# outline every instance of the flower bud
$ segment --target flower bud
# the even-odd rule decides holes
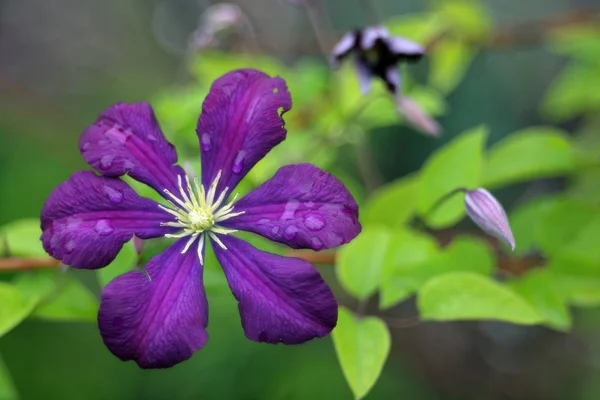
[[[426,135],[434,137],[439,137],[442,132],[441,128],[438,123],[425,112],[415,101],[408,97],[399,95],[396,100],[398,110],[408,123],[416,129]]]
[[[486,189],[479,188],[474,190],[466,191],[465,202],[466,211],[470,218],[483,230],[488,233],[509,244],[514,252],[515,246],[515,241],[508,220],[507,216],[501,204]]]

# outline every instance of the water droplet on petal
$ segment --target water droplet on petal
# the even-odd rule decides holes
[[[308,201],[303,204],[308,208],[310,208],[314,207],[315,203],[311,201]]]
[[[123,199],[123,194],[120,190],[112,188],[113,187],[108,186],[104,186],[104,190],[108,197],[111,202],[117,204],[121,203]]]
[[[68,253],[72,253],[76,245],[75,241],[73,240],[69,240],[69,241],[65,243],[64,248],[65,253],[70,254]]]
[[[329,232],[327,240],[330,246],[337,246],[341,245],[344,241],[343,237],[334,232]]]
[[[100,168],[105,170],[110,168],[112,165],[114,158],[114,156],[110,154],[103,155],[100,161]]]
[[[308,214],[305,216],[304,223],[307,228],[313,231],[317,231],[322,229],[325,225],[325,223],[324,218],[317,214]]]
[[[90,148],[91,144],[90,142],[87,142],[83,144],[81,148],[82,151],[86,151]]]
[[[121,125],[116,124],[105,132],[105,136],[109,139],[109,143],[124,145],[132,134],[130,131],[125,131]]]
[[[128,159],[124,159],[123,162],[123,167],[127,172],[131,171],[135,168],[135,164],[130,160]]]
[[[114,230],[109,224],[110,223],[106,220],[99,220],[94,227],[94,230],[101,236],[106,236],[111,234]]]
[[[148,140],[154,142],[156,142],[158,139],[155,135],[149,134],[148,133],[147,138]]]
[[[237,154],[235,159],[233,165],[232,169],[234,173],[239,173],[242,171],[245,155],[246,157],[246,153],[244,150],[240,150]]]
[[[296,227],[297,226],[291,225],[287,227],[284,232],[284,237],[286,240],[290,240],[294,239],[297,234],[297,232],[300,230]]]
[[[270,221],[269,219],[263,218],[264,219],[260,219],[258,222],[259,225],[263,225],[269,223]]]
[[[311,246],[313,250],[319,250],[323,248],[324,246],[323,242],[318,238],[317,237],[313,237],[311,240]]]
[[[292,199],[287,202],[283,213],[281,217],[282,220],[286,220],[293,219],[295,215],[295,213],[299,206],[299,204],[298,200]]]
[[[280,228],[278,226],[274,226],[271,230],[271,233],[276,236],[278,236],[280,232]]]
[[[211,150],[213,146],[212,145],[211,137],[206,133],[205,133],[201,135],[200,142],[201,147],[202,151],[207,152]]]

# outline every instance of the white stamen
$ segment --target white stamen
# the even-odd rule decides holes
[[[238,212],[233,212],[238,195],[236,194],[228,204],[222,206],[230,189],[226,188],[217,195],[216,191],[221,177],[222,172],[218,171],[217,175],[211,184],[207,191],[204,186],[198,182],[198,178],[194,177],[192,186],[189,176],[185,175],[178,175],[177,180],[180,197],[175,195],[167,189],[163,190],[170,199],[166,199],[170,206],[159,205],[160,209],[173,216],[176,220],[161,222],[161,226],[181,228],[181,232],[165,234],[164,237],[179,239],[189,237],[181,253],[186,253],[197,240],[197,253],[199,260],[203,265],[203,252],[206,234],[223,249],[227,251],[227,248],[218,236],[231,234],[238,231],[217,225],[217,223],[244,214],[244,211]]]
[[[192,235],[192,236],[188,241],[185,246],[181,253],[182,254],[186,253],[189,248],[196,239],[200,233],[201,232],[197,232]]]
[[[227,250],[227,248],[218,237],[217,235],[212,232],[209,231],[208,234],[223,250]]]
[[[201,265],[204,265],[203,258],[203,250],[205,239],[205,235],[201,233],[200,238],[198,243],[197,252]]]

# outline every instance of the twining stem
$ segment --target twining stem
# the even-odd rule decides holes
[[[8,258],[0,258],[0,271],[17,271],[21,270],[42,269],[53,269],[58,267],[61,265],[61,261],[51,258],[47,257],[43,258],[21,258],[12,257]]]

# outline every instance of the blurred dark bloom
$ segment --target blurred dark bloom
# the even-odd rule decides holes
[[[294,248],[326,249],[351,241],[360,231],[357,204],[343,184],[333,176],[310,164],[292,165],[280,168],[271,179],[236,202],[237,196],[227,202],[233,190],[252,167],[287,136],[282,115],[291,108],[291,98],[283,79],[249,69],[230,72],[215,81],[204,102],[196,130],[202,153],[202,180],[191,179],[177,163],[178,155],[163,134],[148,103],[118,103],[106,109],[81,137],[80,148],[85,159],[101,176],[89,171],[78,171],[53,191],[45,203],[41,216],[42,242],[47,252],[64,263],[78,268],[97,269],[110,264],[124,244],[135,236],[141,239],[164,237],[177,239],[169,248],[149,261],[144,271],[132,271],[116,278],[104,288],[98,319],[100,331],[107,347],[121,360],[135,360],[142,368],[166,368],[185,360],[207,342],[208,306],[202,279],[203,258],[205,241],[210,241],[239,306],[243,328],[248,339],[261,342],[295,344],[327,335],[337,323],[337,302],[317,271],[306,261],[263,252],[231,234],[239,230],[252,232]],[[167,200],[164,205],[138,195],[119,177],[125,174],[151,187]]]
[[[465,202],[466,211],[470,218],[484,231],[508,243],[513,251],[516,247],[514,238],[509,223],[507,216],[501,204],[495,199],[493,195],[483,188],[479,188],[471,191],[466,191]]]
[[[360,84],[362,93],[366,94],[370,91],[371,79],[375,77],[383,80],[388,90],[395,95],[401,93],[401,79],[397,64],[403,61],[418,61],[423,56],[425,51],[423,47],[405,38],[390,35],[384,27],[368,27],[361,30],[357,29],[344,35],[340,41],[334,46],[331,62],[332,67],[336,68],[343,60],[352,55]]]

